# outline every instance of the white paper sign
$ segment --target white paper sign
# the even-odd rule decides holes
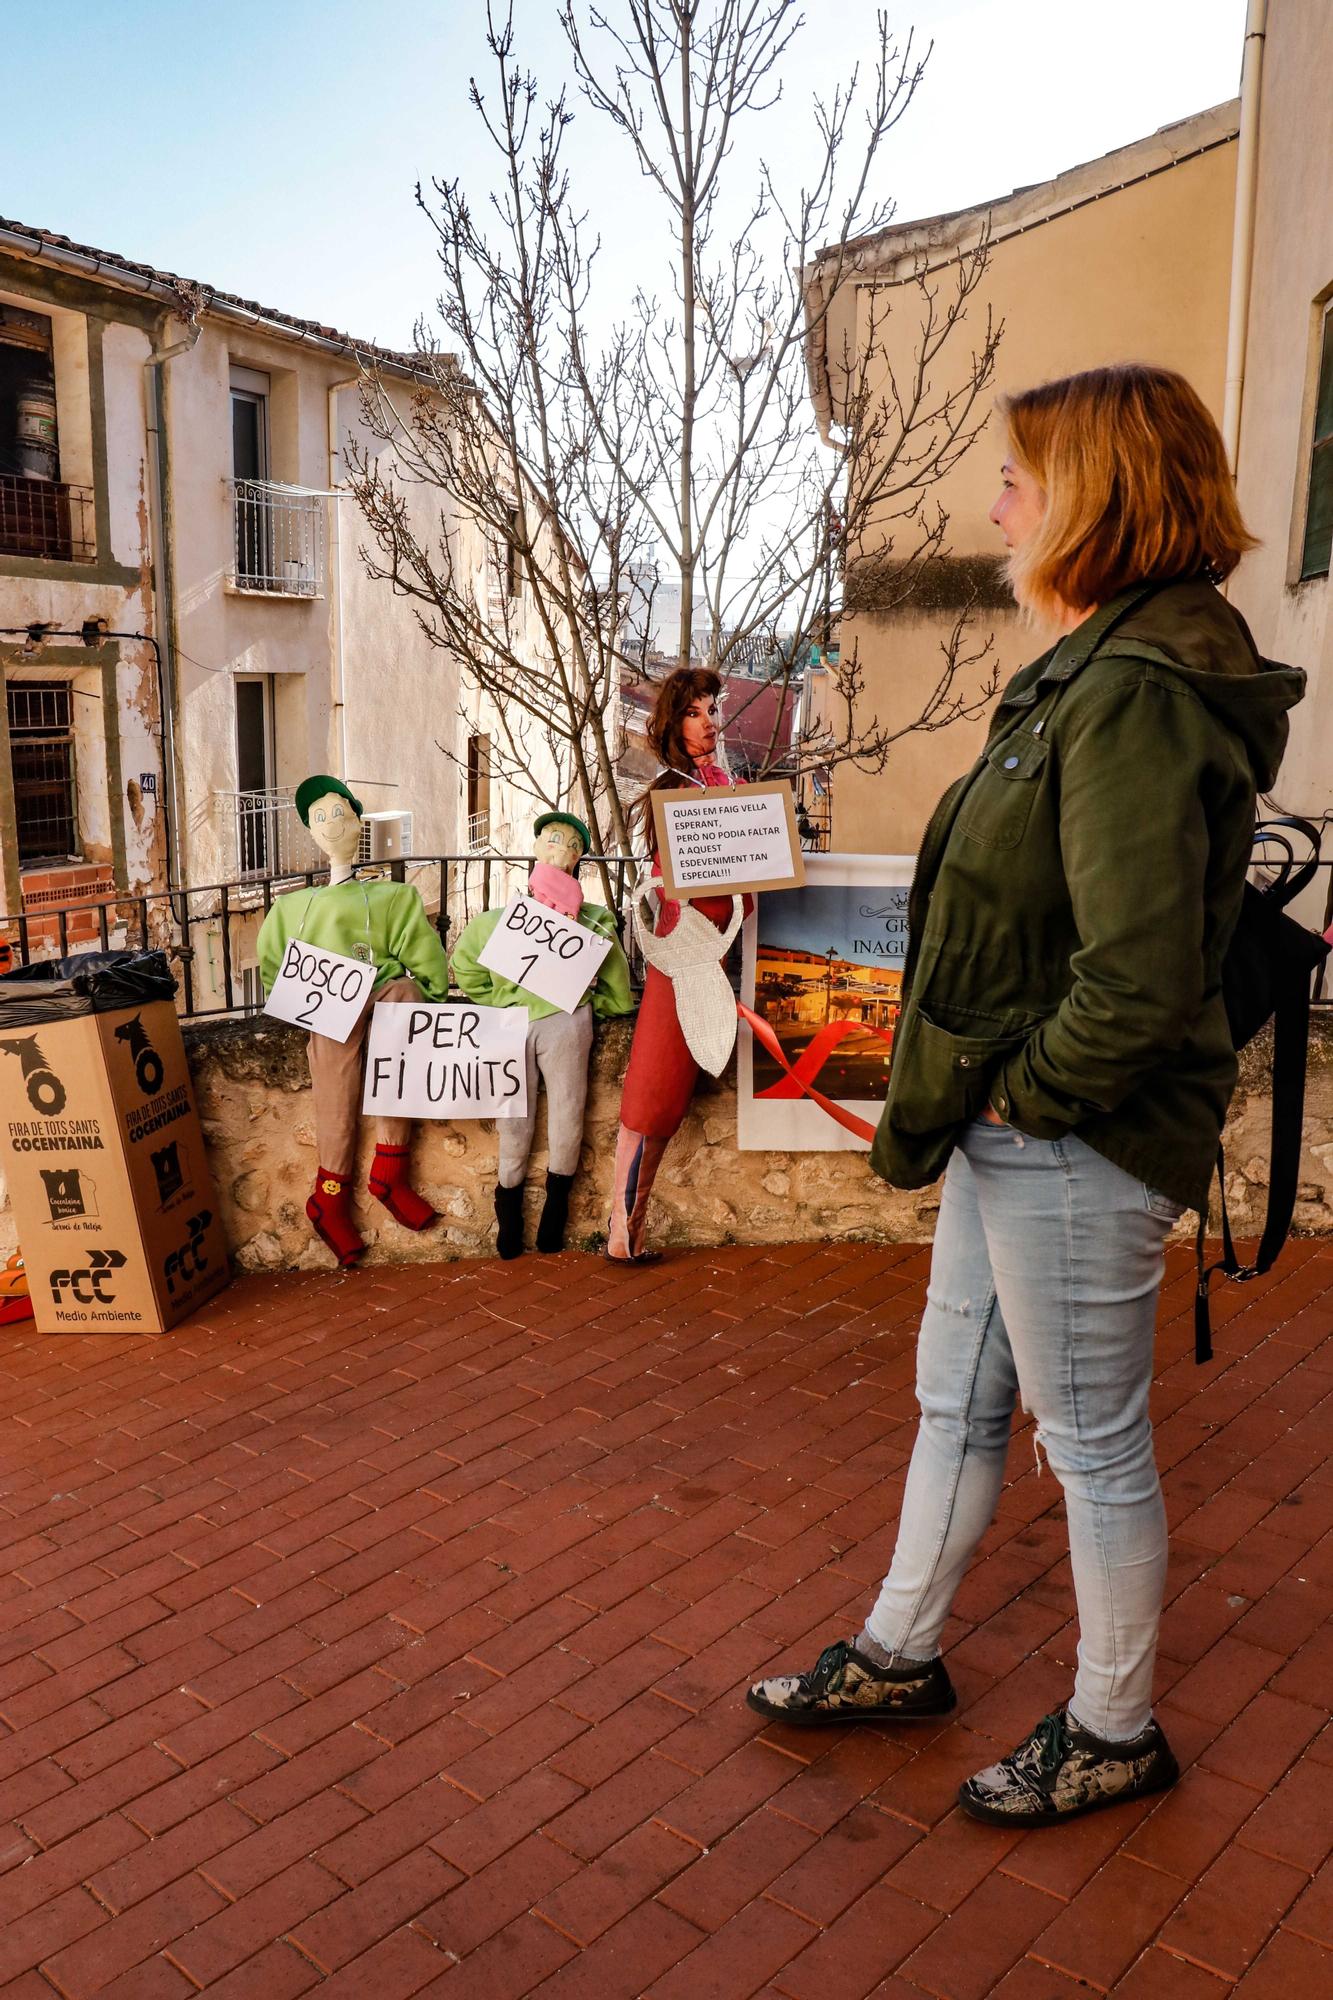
[[[651,793],[665,893],[672,898],[726,894],[739,891],[799,887],[805,880],[789,784],[772,783]]]
[[[345,1042],[360,1016],[377,974],[375,965],[297,940],[290,940],[264,1010],[267,1015],[338,1042]]]
[[[524,1117],[528,1111],[525,1052],[528,1017],[522,1008],[490,1008],[460,1004],[381,1002],[374,1007],[368,1040],[363,1112],[383,1117],[447,1119]]]
[[[550,908],[521,895],[511,899],[476,962],[569,1014],[576,1010],[609,952],[613,942]]]

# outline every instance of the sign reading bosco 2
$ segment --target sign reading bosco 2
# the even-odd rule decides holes
[[[528,1018],[523,1009],[498,1009],[455,1004],[379,1002],[374,1009],[368,1041],[363,1111],[381,1117],[448,1119],[524,1117],[527,1110],[525,1047]]]
[[[576,1011],[615,941],[565,917],[561,912],[520,894],[511,900],[476,961],[482,966],[568,1014]]]
[[[790,786],[782,782],[742,784],[730,789],[683,789],[652,792],[651,797],[665,895],[672,900],[801,887],[805,879]]]
[[[265,1014],[341,1043],[346,1041],[362,1012],[366,996],[376,977],[376,965],[296,939],[289,941],[264,1009]]]

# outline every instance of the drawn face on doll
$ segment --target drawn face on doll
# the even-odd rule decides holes
[[[682,718],[681,733],[686,750],[692,760],[697,763],[711,758],[718,739],[720,725],[716,697],[700,696],[692,702]]]
[[[355,859],[360,843],[362,822],[348,801],[338,793],[328,793],[313,801],[309,809],[308,823],[310,835],[319,849],[335,862],[348,863]]]
[[[580,836],[573,827],[553,820],[535,837],[533,851],[536,862],[546,864],[570,875],[575,874],[583,855],[583,846]]]

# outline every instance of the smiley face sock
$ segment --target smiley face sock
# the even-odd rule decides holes
[[[318,1170],[312,1191],[306,1205],[307,1216],[316,1233],[333,1252],[340,1266],[347,1267],[355,1263],[367,1248],[352,1219],[347,1179],[333,1174],[321,1166]]]

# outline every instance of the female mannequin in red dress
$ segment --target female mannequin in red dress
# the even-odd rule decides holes
[[[650,965],[638,1014],[624,1088],[616,1155],[614,1196],[606,1255],[610,1260],[629,1263],[645,1260],[642,1245],[649,1197],[665,1148],[687,1114],[699,1070],[680,1030],[671,979]],[[647,731],[648,741],[665,766],[641,801],[649,845],[655,841],[649,793],[694,784],[703,788],[730,787],[733,779],[713,761],[719,733],[720,677],[710,669],[677,668],[662,683]],[[693,909],[723,930],[733,914],[732,897],[693,899]],[[680,919],[680,903],[662,899],[655,928],[656,936],[669,935]],[[653,873],[661,874],[654,846]]]

